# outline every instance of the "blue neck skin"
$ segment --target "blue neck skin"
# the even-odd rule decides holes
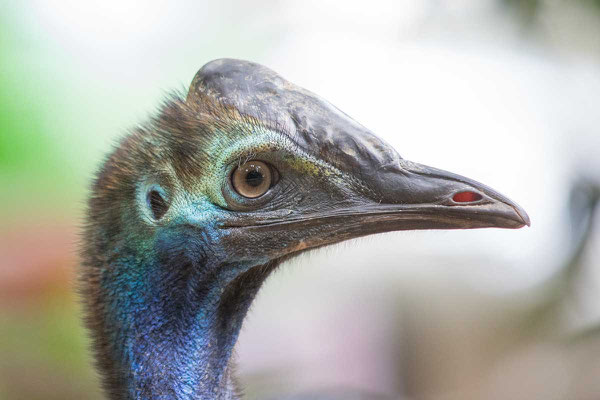
[[[230,360],[243,320],[252,301],[265,278],[275,265],[253,268],[251,264],[232,264],[215,261],[223,258],[207,243],[209,239],[187,229],[161,232],[156,238],[152,250],[147,252],[124,249],[103,278],[102,287],[107,295],[108,323],[112,328],[113,355],[125,394],[118,398],[179,400],[198,399],[237,399],[231,376]],[[206,248],[213,250],[207,255]]]

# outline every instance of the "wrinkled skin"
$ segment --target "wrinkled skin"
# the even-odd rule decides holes
[[[85,231],[80,286],[86,309],[86,322],[93,335],[97,361],[107,392],[112,399],[232,399],[238,397],[231,375],[231,353],[248,308],[265,278],[282,260],[306,250],[365,235],[397,230],[420,229],[517,228],[530,224],[526,213],[518,205],[486,186],[463,177],[402,159],[394,149],[324,100],[292,84],[264,66],[244,61],[223,59],[206,64],[196,75],[185,100],[176,96],[166,102],[154,120],[127,135],[105,161],[92,188]],[[276,178],[266,192],[257,198],[245,198],[232,185],[232,172],[250,160],[258,160],[271,167]]]

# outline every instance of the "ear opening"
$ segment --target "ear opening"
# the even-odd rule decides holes
[[[155,220],[159,220],[165,215],[168,210],[169,206],[162,193],[163,191],[153,186],[147,193],[146,198],[146,202],[151,212],[152,216]]]

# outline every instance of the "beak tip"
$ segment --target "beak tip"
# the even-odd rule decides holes
[[[526,226],[530,227],[531,225],[530,219],[528,215],[523,208],[515,204],[514,206],[513,204],[513,208],[520,219],[521,220],[522,226]]]

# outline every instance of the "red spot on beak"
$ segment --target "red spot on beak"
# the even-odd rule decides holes
[[[467,191],[463,191],[465,192],[460,192],[455,194],[452,198],[454,202],[461,203],[466,203],[475,202],[480,200],[484,197],[478,193]]]

